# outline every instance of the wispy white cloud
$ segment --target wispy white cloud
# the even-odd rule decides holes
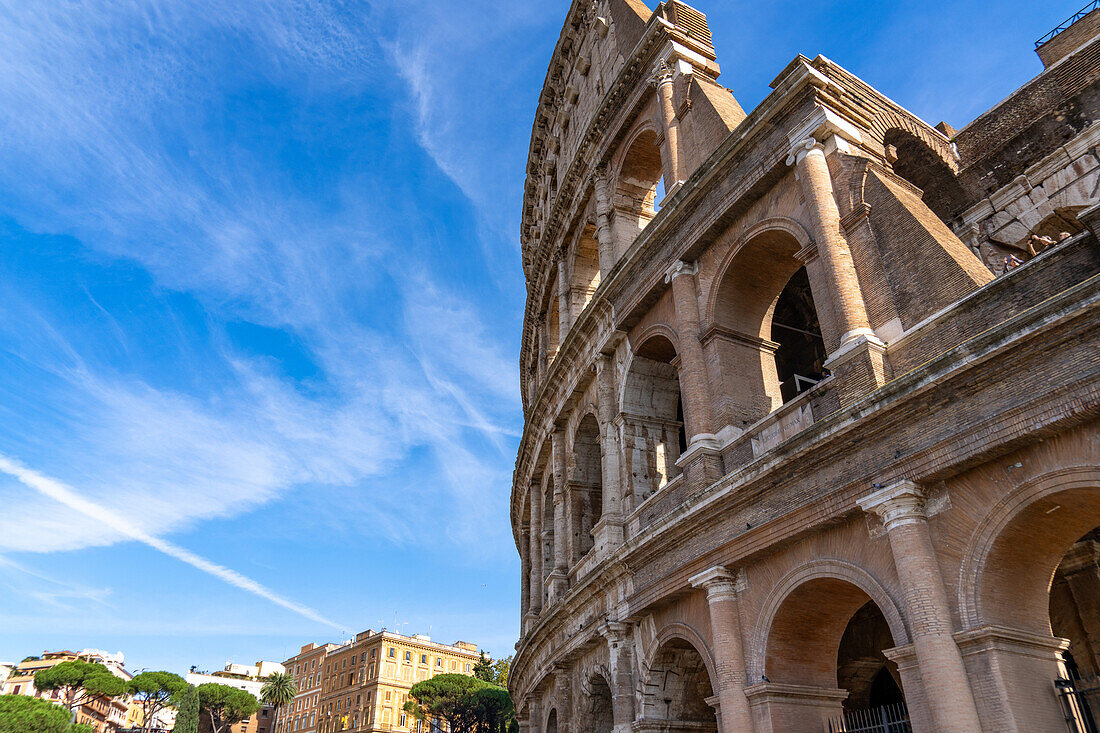
[[[61,504],[97,523],[101,524],[130,539],[136,541],[239,589],[257,596],[307,619],[339,630],[350,627],[335,623],[311,608],[288,599],[250,578],[236,571],[208,560],[180,546],[149,534],[109,509],[83,498],[73,488],[30,469],[0,454],[0,471],[16,479],[24,485]]]

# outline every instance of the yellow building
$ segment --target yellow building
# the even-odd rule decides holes
[[[376,731],[418,731],[417,722],[402,711],[411,686],[441,673],[472,674],[479,655],[476,645],[460,641],[452,645],[437,643],[422,635],[406,636],[386,631],[376,632],[369,630],[357,635],[355,640],[341,646],[303,647],[302,653],[284,663],[288,670],[301,669],[295,676],[301,694],[280,715],[277,733],[349,731],[355,733],[370,733]]]

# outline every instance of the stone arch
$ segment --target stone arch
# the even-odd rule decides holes
[[[959,164],[952,144],[945,136],[912,117],[900,114],[894,111],[884,110],[876,115],[869,128],[876,141],[885,148],[887,135],[892,131],[903,132],[919,140],[931,150],[954,175],[959,172]]]
[[[664,172],[659,141],[660,133],[651,122],[647,121],[634,129],[620,146],[613,160],[614,173],[611,190],[613,219],[612,232],[616,251],[620,254],[626,251],[640,233],[656,215],[659,205],[658,199],[663,189]]]
[[[575,318],[581,314],[592,300],[601,282],[601,265],[596,226],[593,221],[586,220],[581,223],[574,245],[571,249],[571,304],[571,308]]]
[[[572,563],[579,562],[594,546],[592,530],[603,514],[603,495],[601,438],[600,426],[595,414],[589,410],[580,418],[573,436],[572,469],[568,487],[569,515],[571,519]]]
[[[804,259],[812,241],[803,228],[791,219],[765,219],[742,234],[725,257],[708,297],[707,327],[703,341],[709,359],[720,364],[721,383],[716,402],[717,423],[743,428],[760,419],[824,377],[825,341],[818,315],[817,302],[829,302],[820,298],[820,287],[815,288]],[[774,319],[778,307],[782,319]]]
[[[592,667],[583,673],[580,680],[581,692],[578,707],[578,718],[577,730],[594,733],[612,733],[614,723],[613,716],[612,697],[609,672],[602,665]]]
[[[959,609],[964,630],[994,624],[1012,626],[1018,624],[1035,634],[1050,633],[1049,623],[1044,630],[1040,617],[1047,615],[1047,592],[1057,566],[1068,548],[1089,530],[1100,524],[1100,466],[1077,466],[1051,471],[1021,484],[995,504],[975,528],[959,572]],[[1025,594],[1016,594],[1009,608],[996,608],[1001,599],[997,581],[1003,581],[1006,573],[1012,575],[1008,587],[1027,590]],[[1066,504],[1073,504],[1077,511],[1060,511]],[[1027,562],[1020,562],[1021,552],[1028,552]]]
[[[663,326],[653,326],[638,341],[622,383],[620,398],[621,442],[625,463],[623,474],[627,479],[623,497],[623,511],[627,513],[680,473],[676,463],[687,440],[683,430],[683,408],[679,383],[677,350]]]
[[[819,559],[801,565],[787,573],[774,587],[761,607],[748,661],[748,672],[751,680],[761,680],[766,673],[767,644],[776,618],[785,601],[800,587],[815,581],[826,580],[845,583],[859,590],[880,609],[898,646],[909,642],[908,631],[898,606],[888,592],[871,574],[855,565],[841,559]]]
[[[547,733],[557,733],[558,729],[557,722],[557,713],[556,708],[551,707],[547,713],[543,730]]]
[[[665,627],[655,639],[642,672],[641,720],[651,724],[657,722],[671,730],[679,730],[675,723],[685,724],[693,730],[716,730],[716,716],[711,704],[715,691],[715,667],[707,647],[698,633],[686,625],[677,623]]]
[[[966,208],[969,202],[969,197],[957,179],[957,165],[952,165],[954,159],[947,160],[931,145],[927,139],[906,128],[892,127],[884,131],[882,140],[886,159],[896,175],[918,188],[922,193],[922,200],[942,221],[949,222]]]

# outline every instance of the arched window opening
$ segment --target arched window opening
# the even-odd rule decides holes
[[[549,715],[547,721],[546,729],[547,733],[557,733],[557,719],[556,710],[551,710]]]
[[[579,316],[591,301],[601,281],[601,276],[599,254],[599,247],[594,225],[587,224],[579,238],[573,268],[573,312]]]
[[[578,722],[577,730],[589,733],[612,733],[614,724],[613,720],[612,697],[609,685],[605,678],[599,674],[595,674],[582,681],[582,696],[579,707],[580,718]]]
[[[660,149],[655,131],[647,130],[634,139],[621,165],[614,195],[615,223],[614,227],[618,254],[623,253],[657,213],[660,199],[664,195],[663,168]]]
[[[904,702],[897,665],[884,656],[883,650],[893,647],[892,635],[885,618],[876,604],[868,602],[855,613],[844,631],[837,657],[837,686],[849,693],[843,703],[844,709],[849,711],[875,709]]]
[[[541,545],[543,554],[542,561],[543,588],[541,589],[544,609],[549,605],[549,592],[546,586],[547,581],[554,568],[554,545],[555,541],[554,524],[554,488],[552,479],[548,474],[543,487]]]
[[[1030,256],[1035,256],[1046,250],[1054,247],[1064,239],[1066,234],[1074,235],[1084,230],[1084,226],[1077,218],[1077,214],[1085,207],[1062,207],[1054,209],[1053,214],[1047,217],[1032,229],[1024,240],[1017,245],[1027,250]]]
[[[777,300],[771,322],[771,340],[778,344],[775,353],[776,371],[783,403],[789,401],[824,378],[824,363],[827,356],[806,270],[803,266],[790,279]]]
[[[784,229],[769,229],[755,236],[739,248],[718,283],[714,303],[714,325],[704,345],[708,358],[720,364],[722,381],[714,411],[719,424],[745,429],[821,379],[826,353],[808,276],[802,262],[795,257],[801,247],[796,238]]]
[[[560,330],[560,302],[556,291],[550,298],[546,313],[547,333],[546,356],[548,365],[554,361],[559,350],[561,337]],[[556,286],[557,276],[552,279],[552,288]]]
[[[676,359],[675,346],[664,336],[654,336],[636,350],[625,381],[622,404],[623,433],[622,440],[628,485],[624,499],[626,511],[630,511],[681,472],[676,465],[684,443],[681,398],[677,369],[673,363]]]
[[[594,547],[593,528],[602,515],[602,469],[599,427],[595,417],[589,413],[580,423],[574,441],[574,461],[572,478],[569,484],[570,512],[572,523],[572,563],[576,563]]]
[[[1085,687],[1089,682],[1100,678],[1100,579],[1100,528],[1091,531],[1075,543],[1063,557],[1054,576],[1050,592],[1049,606],[1051,629],[1055,637],[1067,639],[1070,645],[1063,654],[1066,677],[1075,681],[1086,681],[1076,687]],[[1100,699],[1096,699],[1091,714],[1100,718]]]
[[[967,207],[969,199],[954,173],[944,160],[923,141],[908,132],[895,129],[887,132],[884,138],[887,159],[892,165],[894,172],[921,190],[924,203],[944,222],[949,222]]]
[[[714,695],[712,684],[703,658],[693,646],[681,639],[673,639],[663,645],[656,654],[647,674],[642,714],[645,721],[662,721],[662,730],[708,730],[702,723],[713,727],[717,722],[715,711],[706,701]]]
[[[898,667],[885,656],[885,651],[898,645],[882,610],[863,589],[846,580],[832,577],[820,577],[806,581],[788,594],[771,623],[766,646],[765,675],[772,683],[801,686],[808,694],[800,700],[797,695],[773,706],[772,715],[791,715],[792,729],[807,730],[819,726],[823,717],[834,722],[834,730],[848,730],[844,725],[871,718],[897,720],[907,719]],[[878,677],[883,670],[889,678]]]

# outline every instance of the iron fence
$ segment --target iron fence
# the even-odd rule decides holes
[[[1048,42],[1079,20],[1092,11],[1100,7],[1100,0],[1094,0],[1087,5],[1056,28],[1035,42],[1036,49],[1037,48]]]
[[[1055,680],[1055,688],[1059,697],[1068,727],[1071,733],[1100,733],[1100,727],[1097,723],[1097,717],[1100,712],[1100,678],[1094,677],[1068,679],[1064,678]]]
[[[864,710],[844,711],[842,715],[830,720],[828,724],[827,733],[912,733],[908,710],[903,702]]]

